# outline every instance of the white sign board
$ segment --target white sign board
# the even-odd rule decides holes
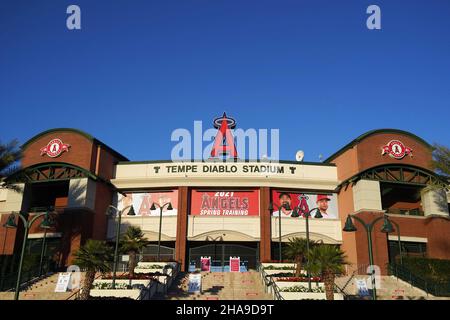
[[[72,273],[59,273],[58,280],[55,288],[55,292],[66,292],[70,282],[71,276]]]
[[[201,274],[199,273],[197,274],[191,274],[189,275],[188,292],[193,293],[197,292],[201,292]]]
[[[365,279],[355,279],[356,285],[358,291],[358,295],[362,297],[370,295],[368,289],[367,283]]]

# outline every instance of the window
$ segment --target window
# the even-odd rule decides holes
[[[411,242],[401,241],[401,248],[403,256],[411,256],[426,257],[426,243],[418,242]],[[395,259],[399,257],[399,250],[398,241],[390,240],[388,241],[389,253],[389,262],[395,262]]]

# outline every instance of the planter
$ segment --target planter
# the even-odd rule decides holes
[[[116,279],[116,284],[124,284],[133,286],[134,285],[142,285],[146,287],[150,285],[151,281],[152,280],[144,279]],[[112,280],[110,279],[99,279],[94,281],[93,285],[100,283],[111,284],[112,284]]]
[[[288,287],[303,286],[307,288],[308,288],[308,282],[294,282],[280,281],[276,281],[275,283],[278,287],[280,289]],[[311,282],[311,287],[313,288],[317,288],[319,287],[324,288],[324,283],[322,282]]]
[[[141,266],[145,268],[145,267],[154,266],[159,266],[159,268],[163,268],[167,266],[170,268],[176,268],[178,264],[175,262],[138,262],[137,267],[141,267]]]
[[[156,284],[154,281],[146,280],[130,280],[116,279],[116,285],[120,288],[114,289],[111,288],[112,284],[112,280],[106,279],[101,279],[99,280],[95,280],[93,286],[97,285],[106,286],[105,288],[93,288],[90,292],[90,296],[95,297],[99,297],[124,298],[128,298],[136,300],[141,299],[141,300],[148,299],[151,297],[149,289]],[[133,288],[124,288],[124,286],[130,286]]]
[[[172,276],[174,275],[174,270],[177,270],[177,263],[173,262],[168,263],[164,262],[139,262],[134,270],[135,273],[147,274],[152,273],[160,273],[165,275]]]
[[[129,298],[135,300],[137,300],[141,295],[141,290],[139,289],[91,289],[90,294],[90,296],[95,297],[104,297],[125,298]]]
[[[285,282],[304,282],[308,283],[308,279],[305,275],[305,277],[287,277],[273,276],[274,281]],[[320,277],[311,277],[311,282],[323,282]]]
[[[295,270],[264,270],[264,272],[268,275],[281,274],[279,275],[283,274],[283,276],[288,277],[293,277],[294,275]]]
[[[154,273],[158,273],[169,276],[172,276],[173,271],[174,270],[165,268],[167,269],[160,268],[156,269],[142,268],[136,267],[134,270],[135,273],[145,274]]]
[[[294,263],[263,263],[261,264],[264,269],[269,268],[269,269],[273,267],[276,268],[290,268],[294,270],[295,270],[296,266],[296,264]]]
[[[279,292],[282,297],[286,300],[326,300],[326,296],[325,293],[317,293],[297,292]],[[334,300],[344,300],[343,295],[339,293],[335,293],[334,296]]]

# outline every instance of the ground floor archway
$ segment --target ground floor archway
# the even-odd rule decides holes
[[[212,242],[214,243],[206,242],[190,242],[188,245],[188,253],[189,271],[194,271],[200,268],[200,257],[211,257],[211,272],[229,272],[229,261],[230,257],[240,257],[241,271],[243,272],[252,269],[256,269],[259,262],[259,242]]]

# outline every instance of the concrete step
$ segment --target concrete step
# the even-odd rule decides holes
[[[19,300],[66,300],[74,294],[71,292],[58,293],[54,292],[55,288],[58,279],[59,273],[54,273],[56,274],[51,275],[32,284],[28,287],[22,290],[19,295]],[[14,299],[14,292],[0,292],[0,300],[10,300]],[[81,273],[81,282],[84,278],[84,273]]]
[[[418,288],[412,286],[408,283],[400,279],[393,276],[381,276],[379,286],[377,289],[377,299],[382,300],[446,300],[450,298],[441,298],[435,297]],[[355,282],[355,278],[361,279],[369,277],[366,275],[359,275],[354,277],[344,290],[348,294],[357,295],[358,291]],[[342,288],[350,277],[344,277],[336,278],[336,284]]]
[[[177,279],[177,285],[169,289],[166,298],[176,300],[248,300],[272,300],[272,295],[265,293],[264,288],[261,282],[259,273],[255,271],[250,271],[248,272],[237,273],[227,272],[206,272],[202,273],[202,294],[191,294],[187,293],[188,278],[189,274],[185,274],[183,278]]]

